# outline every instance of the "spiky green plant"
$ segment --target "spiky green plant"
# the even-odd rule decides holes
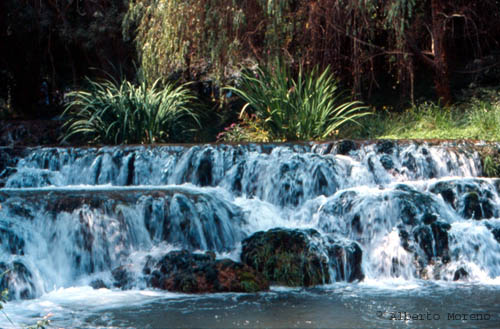
[[[75,138],[88,143],[115,144],[153,143],[157,142],[182,141],[193,122],[199,125],[198,116],[191,108],[195,98],[185,85],[177,86],[169,82],[160,90],[158,79],[150,88],[144,83],[137,86],[125,80],[120,83],[114,80],[94,81],[87,79],[89,89],[72,92],[68,95],[71,100],[68,104],[63,115],[68,118],[64,126],[65,132],[62,141],[68,141]]]
[[[300,68],[297,79],[293,78],[291,71],[284,65],[277,64],[273,67],[258,68],[255,72],[248,71],[243,72],[239,86],[226,88],[241,97],[246,103],[241,112],[242,116],[247,110],[253,110],[257,116],[263,123],[266,130],[270,132],[274,140],[310,140],[325,139],[335,135],[343,124],[369,114],[360,101],[346,101],[345,93],[340,90],[337,82],[328,68],[321,73],[315,67],[308,75]]]

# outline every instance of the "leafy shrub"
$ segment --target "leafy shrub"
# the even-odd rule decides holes
[[[236,87],[227,87],[247,103],[241,111],[241,115],[251,109],[263,124],[263,128],[270,133],[272,140],[300,140],[323,139],[333,136],[344,123],[354,120],[369,113],[362,111],[367,108],[358,101],[346,102],[345,94],[340,90],[338,84],[328,68],[320,74],[316,68],[307,76],[300,68],[297,79],[293,79],[291,71],[284,65],[279,64],[274,67],[258,68],[255,72],[247,71],[243,72],[240,85]]]
[[[194,123],[198,124],[198,116],[191,108],[195,98],[184,85],[179,86],[169,83],[162,89],[158,88],[158,80],[149,88],[144,82],[137,87],[128,81],[122,81],[120,85],[116,81],[106,80],[99,82],[88,80],[89,90],[80,90],[67,94],[70,99],[63,116],[68,116],[69,120],[64,125],[66,131],[62,142],[78,137],[82,141],[90,143],[115,144],[149,143],[173,141],[182,141],[189,132],[189,127]]]
[[[254,114],[250,116],[245,114],[244,114],[240,123],[233,123],[229,126],[225,128],[223,132],[219,133],[217,136],[217,142],[242,142],[246,141],[259,142],[270,142],[269,132],[263,129],[261,123]]]

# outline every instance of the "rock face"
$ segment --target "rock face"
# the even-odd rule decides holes
[[[152,287],[170,291],[189,293],[235,292],[254,292],[269,290],[269,283],[264,277],[248,266],[228,259],[216,260],[214,254],[210,252],[203,254],[191,253],[185,250],[169,252],[159,260],[149,259],[142,272],[146,275],[148,284]]]
[[[494,205],[495,204],[493,191],[489,190],[485,181],[471,179],[467,181],[452,180],[439,182],[432,187],[430,191],[436,194],[440,194],[445,202],[447,203],[465,219],[473,219],[477,220],[486,219],[499,216]]]
[[[9,300],[16,299],[31,299],[36,297],[36,293],[35,288],[32,282],[32,274],[24,264],[15,260],[14,262],[8,264],[0,261],[0,274],[4,273],[0,278],[0,292],[7,288],[9,295]]]
[[[361,249],[356,243],[346,246],[337,243],[333,240],[325,239],[314,229],[304,230],[296,230],[277,228],[264,232],[258,232],[243,241],[241,258],[243,263],[247,264],[261,273],[270,281],[275,284],[290,286],[309,286],[344,280],[351,281],[363,278],[361,267]],[[334,274],[333,278],[330,274],[330,268]]]

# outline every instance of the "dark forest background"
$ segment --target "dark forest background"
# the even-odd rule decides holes
[[[355,95],[373,104],[392,104],[395,111],[421,97],[438,100],[443,104],[453,103],[455,91],[471,83],[497,84],[500,56],[500,1],[490,0],[329,0],[311,1],[289,0],[169,0],[1,0],[0,6],[0,105],[7,117],[30,118],[51,117],[61,113],[65,93],[81,85],[84,77],[98,78],[108,74],[120,79],[153,81],[159,78],[166,80],[195,81],[194,88],[201,96],[216,103],[220,101],[219,86],[236,82],[240,68],[272,62],[277,56],[292,67],[330,67],[338,79]]]

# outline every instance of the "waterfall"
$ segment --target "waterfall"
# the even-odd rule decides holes
[[[326,265],[321,282],[395,279],[411,280],[482,281],[494,280],[500,276],[500,180],[481,178],[481,161],[473,143],[382,142],[342,142],[266,145],[135,146],[92,148],[36,148],[0,150],[0,271],[9,270],[0,281],[2,288],[8,288],[13,299],[36,298],[59,288],[94,285],[116,286],[117,269],[127,269],[126,287],[146,288],[144,268],[149,259],[161,257],[168,251],[184,249],[195,252],[213,251],[218,259],[228,257],[238,262],[249,238],[256,233],[279,229],[297,232]]]

